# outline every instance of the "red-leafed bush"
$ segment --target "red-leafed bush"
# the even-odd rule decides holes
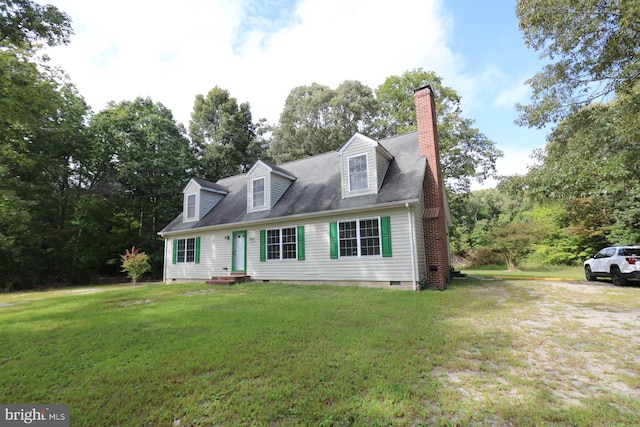
[[[131,279],[134,286],[135,286],[139,278],[146,272],[150,271],[151,267],[149,263],[149,256],[144,252],[140,252],[134,245],[131,250],[126,249],[124,254],[120,255],[122,262],[122,271],[127,273],[127,276]]]

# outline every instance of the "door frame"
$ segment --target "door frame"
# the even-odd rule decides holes
[[[232,231],[232,258],[231,262],[232,268],[232,273],[246,273],[247,255],[247,230],[240,230],[238,231]],[[238,235],[243,235],[244,239],[243,238],[244,244],[244,250],[243,269],[241,270],[236,269],[235,261],[236,259],[236,239]]]

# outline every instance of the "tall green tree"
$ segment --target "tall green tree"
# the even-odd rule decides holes
[[[573,233],[585,239],[584,243],[591,251],[606,243],[626,243],[640,240],[640,234],[637,225],[640,220],[640,166],[637,160],[640,156],[640,123],[637,119],[640,115],[640,84],[631,93],[617,97],[609,103],[590,105],[566,117],[551,134],[544,150],[537,153],[538,163],[528,174],[530,192],[540,200],[562,200],[566,203]]]
[[[23,168],[33,166],[31,149],[33,137],[45,126],[49,113],[55,109],[56,89],[56,83],[49,72],[41,71],[30,53],[19,54],[13,49],[0,49],[0,116],[0,160],[4,165],[6,173],[11,173],[13,178],[18,177],[17,170]]]
[[[74,178],[72,159],[81,157],[76,151],[79,138],[76,132],[81,126],[88,109],[66,78],[51,68],[39,54],[39,48],[44,45],[68,44],[72,31],[70,18],[52,5],[41,6],[28,0],[0,1],[0,194],[2,217],[0,221],[0,282],[2,287],[27,286],[34,282],[64,280],[58,257],[70,206],[71,188]]]
[[[374,135],[375,121],[379,113],[380,106],[374,95],[372,89],[358,81],[348,80],[343,82],[335,89],[333,97],[330,104],[335,118],[336,129],[341,131],[337,138],[342,139],[347,136],[346,140],[342,141],[341,145],[356,132],[366,135]]]
[[[501,258],[505,264],[508,270],[515,270],[524,257],[533,251],[535,243],[540,240],[539,229],[540,224],[529,222],[511,222],[502,226],[493,228],[489,233],[490,239],[490,243],[489,248]]]
[[[29,0],[0,0],[0,46],[31,47],[37,43],[45,43],[50,46],[69,43],[70,37],[73,33],[70,17],[53,5],[39,5]]]
[[[560,200],[565,203],[570,224],[567,230],[578,239],[585,252],[590,252],[605,244],[634,242],[640,238],[637,228],[640,209],[638,166],[640,127],[638,120],[640,107],[640,1],[588,0],[578,2],[563,0],[519,0],[516,9],[526,44],[541,52],[541,57],[549,62],[542,70],[528,81],[534,91],[530,105],[519,105],[521,124],[538,127],[554,123],[546,148],[537,153],[538,164],[528,175],[530,191],[539,199]]]
[[[454,225],[451,231],[451,243],[452,251],[479,266],[487,264],[504,263],[512,269],[525,260],[530,264],[541,265],[575,264],[584,257],[581,237],[574,233],[570,225],[571,220],[564,200],[535,200],[528,185],[528,177],[514,176],[503,179],[496,189],[477,190],[467,194],[453,196],[451,204],[454,217]]]
[[[156,234],[180,212],[182,204],[182,190],[195,165],[195,155],[184,128],[176,122],[170,110],[148,98],[138,98],[135,100],[109,104],[106,109],[95,115],[91,122],[91,131],[98,141],[105,142],[114,149],[110,159],[101,158],[111,164],[104,169],[113,168],[116,184],[114,215],[120,219],[116,226],[120,228],[120,233],[129,239],[118,248],[113,248],[116,254],[124,247],[136,246],[144,248],[150,255],[156,274],[162,262],[162,242]],[[100,156],[108,150],[95,150]]]
[[[472,180],[482,181],[494,175],[496,159],[503,155],[495,143],[473,126],[473,120],[463,117],[460,104],[461,98],[453,89],[443,85],[441,78],[431,71],[427,72],[419,68],[404,73],[399,76],[390,76],[375,91],[380,107],[380,117],[377,122],[377,137],[382,138],[417,130],[415,107],[413,96],[414,90],[429,84],[434,91],[435,99],[442,168],[449,190],[455,193],[469,193]]]
[[[378,137],[388,137],[404,133],[416,131],[417,124],[413,94],[416,89],[429,85],[433,89],[439,123],[441,125],[444,118],[461,114],[461,98],[453,89],[442,85],[442,79],[432,71],[427,71],[419,69],[409,70],[398,76],[389,76],[376,90],[376,96],[380,104],[381,114],[378,120]]]
[[[315,83],[308,86],[302,86],[292,89],[287,98],[278,125],[274,131],[269,154],[276,162],[281,163],[338,149],[342,145],[357,131],[370,136],[378,109],[378,105],[371,89],[357,81],[345,81],[334,90],[326,86]]]
[[[488,245],[489,241],[488,233],[492,228],[506,224],[512,221],[522,210],[530,207],[529,203],[521,198],[512,197],[509,193],[503,192],[496,189],[483,189],[460,195],[453,195],[450,200],[451,210],[454,224],[451,233],[451,246],[454,253],[465,256],[473,251]]]
[[[41,228],[47,226],[48,230],[43,230],[39,233],[46,238],[47,260],[52,264],[47,275],[60,281],[76,280],[76,272],[74,268],[68,268],[70,258],[68,243],[74,233],[71,221],[82,189],[79,165],[85,161],[87,140],[86,121],[90,113],[89,108],[69,82],[58,88],[57,107],[48,118],[48,122],[34,138],[34,148],[39,152],[33,157],[36,173],[28,181],[34,188],[32,195],[38,206],[34,216]]]
[[[0,258],[7,263],[0,262],[0,276],[6,273],[9,278],[3,283],[11,285],[13,281],[21,285],[44,280],[52,281],[67,280],[62,268],[63,247],[67,238],[67,224],[73,209],[74,189],[78,184],[77,164],[82,160],[83,130],[88,107],[63,75],[38,62],[35,52],[10,47],[0,50],[0,146],[0,193],[5,202],[18,210],[0,224],[0,232],[11,244]]]
[[[521,112],[520,123],[540,128],[546,124],[558,122],[569,114],[593,102],[605,99],[615,93],[621,94],[628,93],[640,78],[640,2],[633,0],[518,0],[516,10],[525,43],[541,53],[541,58],[550,62],[528,82],[533,91],[531,105],[518,105]]]
[[[570,265],[580,263],[586,255],[592,255],[581,252],[581,239],[570,231],[566,205],[561,200],[544,203],[539,203],[527,211],[523,212],[522,217],[529,223],[536,224],[536,238],[533,243],[533,253],[527,258],[541,265]]]
[[[55,218],[55,228],[59,230],[64,229],[69,217],[68,213],[74,202],[75,190],[80,189],[80,165],[86,162],[88,138],[86,131],[86,120],[89,116],[90,110],[84,100],[77,92],[74,86],[68,83],[57,89],[58,107],[55,111],[55,115],[50,115],[48,125],[42,129],[42,134],[38,136],[41,140],[38,154],[35,158],[37,171],[41,171],[42,186],[51,186],[50,196],[52,205],[52,213],[51,218]]]
[[[356,132],[380,139],[416,130],[416,116],[413,90],[429,84],[435,93],[443,172],[450,190],[459,193],[469,192],[472,179],[481,181],[495,174],[495,161],[502,155],[493,142],[473,126],[473,121],[462,116],[459,95],[452,89],[443,85],[440,78],[434,73],[416,69],[397,76],[391,76],[373,92],[370,88],[357,81],[345,81],[335,90],[316,83],[295,88],[289,94],[278,125],[274,131],[270,152],[275,161],[284,162],[337,149]]]
[[[256,126],[253,122],[249,103],[238,104],[236,98],[231,97],[228,91],[216,86],[208,92],[207,96],[197,95],[195,100],[189,128],[189,135],[199,151],[200,162],[198,176],[211,181],[243,172],[261,156],[262,148],[256,136]]]

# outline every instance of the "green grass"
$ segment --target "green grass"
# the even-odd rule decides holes
[[[225,288],[211,288],[201,284],[118,286],[0,295],[0,403],[69,403],[72,425],[169,426],[178,421],[180,425],[490,425],[631,425],[640,423],[640,398],[624,394],[625,387],[638,393],[640,345],[626,336],[618,339],[607,332],[580,326],[588,309],[614,316],[640,310],[638,288],[601,288],[598,294],[582,293],[577,296],[559,288],[546,290],[536,283],[523,281],[484,282],[461,279],[445,291],[410,292],[349,287],[299,286],[251,283]],[[564,301],[576,311],[575,318],[555,322],[550,315],[566,316],[566,310],[551,306]],[[606,372],[579,369],[596,353]],[[608,377],[622,390],[602,390]],[[542,350],[549,367],[536,363],[536,357]],[[537,328],[535,322],[548,323],[552,327]]]

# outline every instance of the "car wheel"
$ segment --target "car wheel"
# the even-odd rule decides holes
[[[596,279],[596,278],[592,273],[591,269],[589,265],[586,265],[585,268],[585,277],[587,281],[595,281]]]
[[[618,267],[613,267],[611,270],[611,277],[614,285],[618,286],[622,286],[626,285],[626,280],[622,275]]]

